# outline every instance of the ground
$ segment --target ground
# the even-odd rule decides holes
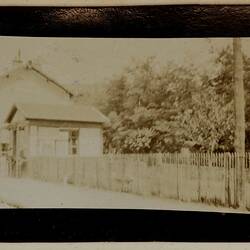
[[[1,202],[0,203],[0,208],[15,208],[11,206],[6,204],[7,203]]]
[[[211,206],[204,204],[180,202],[175,200],[143,197],[138,195],[101,190],[92,189],[84,187],[77,187],[72,185],[55,183],[42,182],[37,180],[9,178],[0,178],[0,207],[3,208],[9,207],[24,208],[122,208],[127,209],[131,208],[138,209],[155,209],[178,210],[214,211],[235,212],[233,209]]]

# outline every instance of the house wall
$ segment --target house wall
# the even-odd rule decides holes
[[[30,156],[66,156],[68,151],[67,149],[68,139],[67,135],[63,132],[58,129],[60,128],[51,127],[47,127],[31,126],[30,129]]]
[[[11,132],[11,131],[6,128],[1,128],[0,126],[0,143],[7,143],[11,144],[12,143]],[[17,111],[14,117],[12,122],[18,122],[23,121],[25,120],[23,116],[20,112],[21,111]]]
[[[102,128],[82,128],[80,129],[79,138],[79,146],[80,156],[98,156],[102,154],[103,152],[103,141]]]
[[[29,156],[51,156],[64,157],[69,155],[69,136],[68,132],[63,129],[56,127],[51,127],[39,126],[32,125],[30,128],[29,151]],[[90,127],[88,128],[79,128],[79,132],[78,155],[81,156],[98,156],[102,154],[103,141],[102,134],[102,128],[96,128]]]
[[[70,102],[70,97],[61,89],[49,82],[41,76],[31,70],[23,68],[19,68],[14,71],[8,75],[0,77],[0,127],[6,117],[6,116],[13,104],[17,102],[34,103],[61,104],[64,104]]]
[[[9,130],[5,129],[1,129],[1,135],[5,134],[6,139],[5,139],[8,144],[11,151],[10,154],[13,156],[18,155],[16,156],[20,156],[20,154],[22,154],[26,156],[29,154],[29,129],[30,129],[28,124],[25,126],[23,126],[17,129],[15,133],[17,133],[16,134],[15,144],[14,142],[14,133],[13,129]],[[16,122],[24,122],[25,120],[23,114],[19,111],[17,111],[12,121],[13,125]],[[15,145],[16,143],[16,148],[14,148]],[[0,140],[3,141],[5,140]]]
[[[18,122],[22,122],[26,120],[25,119],[22,113],[18,110],[17,110],[12,120],[12,123]]]

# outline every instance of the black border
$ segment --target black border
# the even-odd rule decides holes
[[[73,7],[0,7],[0,35],[17,36],[80,37],[153,37],[157,38],[166,37],[226,37],[239,36],[243,37],[250,36],[250,5],[167,5],[157,6],[140,6],[118,7],[87,7],[89,8]]]
[[[149,210],[101,209],[2,209],[0,213],[1,224],[0,229],[0,242],[98,242],[102,241],[115,242],[152,242],[150,241],[169,242],[250,242],[250,218],[249,214],[230,214],[207,212],[200,212]]]
[[[146,241],[201,242],[250,242],[250,214],[232,214],[205,212],[177,211],[94,209],[1,209],[0,214],[0,242],[97,242],[101,241],[124,242],[133,241],[137,242]],[[0,7],[0,35],[4,36],[65,37],[148,37],[152,38],[171,37],[226,37],[239,36],[243,37],[250,36],[250,5],[245,6],[213,5],[172,5],[166,6],[106,7],[87,8],[73,7]]]

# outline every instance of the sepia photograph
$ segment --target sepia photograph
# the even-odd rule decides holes
[[[250,38],[164,38],[160,39],[134,38],[82,38],[0,37],[0,124],[0,208],[112,208],[239,212],[248,213],[250,209]]]

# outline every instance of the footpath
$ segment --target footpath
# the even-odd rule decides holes
[[[173,200],[138,196],[133,194],[115,192],[103,190],[92,189],[84,187],[79,187],[67,184],[51,183],[28,179],[6,178],[0,178],[0,204],[4,204],[1,208],[6,208],[10,207],[19,208],[93,208],[140,209],[152,209],[175,210],[203,211],[224,212],[240,212],[234,209],[212,206],[205,204],[193,203],[189,203]]]

